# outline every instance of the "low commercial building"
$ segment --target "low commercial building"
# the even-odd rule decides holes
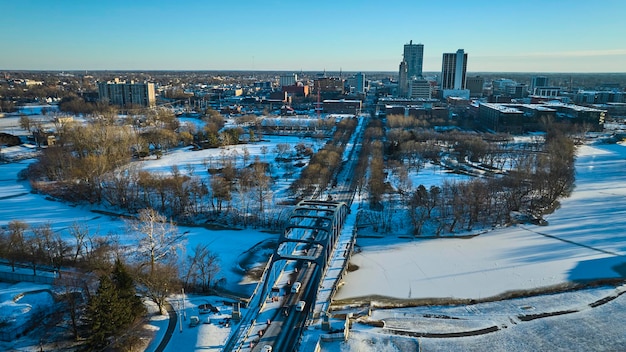
[[[478,76],[474,76],[472,77],[467,77],[466,82],[466,87],[470,92],[470,97],[482,97],[483,95],[484,82],[485,83],[484,77]]]
[[[308,97],[310,93],[310,87],[307,85],[292,85],[288,86],[282,86],[282,92],[286,92],[288,95],[296,97]]]
[[[421,78],[417,78],[409,81],[409,98],[414,99],[432,99],[432,87],[430,81]]]
[[[409,116],[409,109],[431,109],[441,102],[437,99],[419,99],[402,98],[384,97],[379,99],[376,108],[376,114],[381,116],[390,115],[400,115]]]
[[[592,131],[601,131],[603,128],[606,111],[577,105],[551,102],[543,104],[509,104],[487,103],[480,103],[478,111],[478,119],[480,124],[483,129],[495,132],[519,133],[543,130],[543,121],[549,121],[564,122],[588,126]]]
[[[362,109],[362,102],[359,100],[346,100],[343,99],[339,100],[324,100],[322,105],[324,113],[345,114],[352,114],[356,115],[360,113]]]

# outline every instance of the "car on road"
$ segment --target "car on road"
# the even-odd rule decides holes
[[[298,301],[296,305],[296,311],[303,311],[306,305],[306,302],[301,300],[302,301]]]
[[[301,287],[301,283],[297,281],[294,283],[291,288],[291,292],[294,293],[298,293]]]
[[[264,345],[263,350],[261,351],[266,352],[272,352],[272,346],[268,345]]]

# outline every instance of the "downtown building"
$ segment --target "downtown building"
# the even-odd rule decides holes
[[[121,81],[117,77],[114,81],[98,82],[99,100],[107,102],[110,104],[122,106],[135,106],[150,107],[155,105],[156,101],[154,83],[149,83],[145,82],[141,83],[136,83],[132,80],[129,82]]]
[[[470,97],[473,98],[479,98],[483,97],[484,91],[484,87],[485,81],[484,77],[478,76],[475,76],[471,77],[467,77],[466,80],[466,87],[470,92]]]
[[[583,125],[592,131],[602,131],[604,126],[607,111],[606,110],[583,106],[552,101],[538,104],[498,103],[481,103],[478,107],[478,121],[482,129],[487,131],[519,134],[534,131],[543,131],[545,121],[552,121],[574,125]]]
[[[295,74],[288,74],[280,75],[279,79],[279,83],[280,87],[291,86],[293,86],[297,84],[298,78],[297,74],[293,73]]]
[[[443,93],[443,99],[451,96],[469,99],[470,92],[466,88],[467,56],[463,49],[458,49],[456,53],[444,53],[442,59],[441,82],[441,89]]]
[[[408,98],[413,99],[432,99],[432,89],[431,82],[426,79],[422,78],[414,78],[409,81]]]
[[[407,97],[410,93],[409,85],[412,80],[422,78],[423,74],[423,66],[424,48],[423,44],[413,44],[411,39],[409,43],[404,45],[403,59],[399,66],[398,89],[398,96]]]
[[[422,77],[423,73],[423,66],[424,48],[423,44],[413,44],[411,39],[410,44],[405,44],[404,47],[403,59],[407,65],[407,75],[409,79]]]

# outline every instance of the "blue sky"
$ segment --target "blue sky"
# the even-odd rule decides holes
[[[463,48],[468,54],[468,71],[543,72],[626,72],[626,0],[523,0],[408,1],[402,0],[372,1],[337,0],[296,1],[278,0],[201,1],[123,0],[0,0],[0,42],[3,48],[0,52],[0,70],[36,69],[47,70],[225,70],[263,70],[396,71],[402,58],[403,45],[411,41],[424,44],[424,71],[440,71],[442,53]]]

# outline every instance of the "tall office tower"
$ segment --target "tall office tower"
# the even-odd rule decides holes
[[[397,95],[402,97],[406,97],[408,93],[408,77],[407,64],[404,60],[400,63],[399,68],[398,89],[398,93]]]
[[[355,90],[359,93],[365,93],[365,89],[366,83],[365,74],[360,72],[356,74],[354,78],[355,82]]]
[[[455,53],[444,53],[442,62],[441,87],[444,90],[460,90],[465,89],[467,64],[467,55],[462,48]]]
[[[423,44],[413,44],[411,39],[409,44],[404,44],[404,51],[403,58],[407,65],[407,75],[409,79],[416,77],[422,77],[423,61],[423,52],[424,48]]]
[[[120,79],[116,77],[114,81],[102,82],[98,82],[99,99],[116,105],[125,106],[135,105],[147,107],[155,105],[156,100],[154,83],[136,83],[133,81],[127,82],[118,80]]]

